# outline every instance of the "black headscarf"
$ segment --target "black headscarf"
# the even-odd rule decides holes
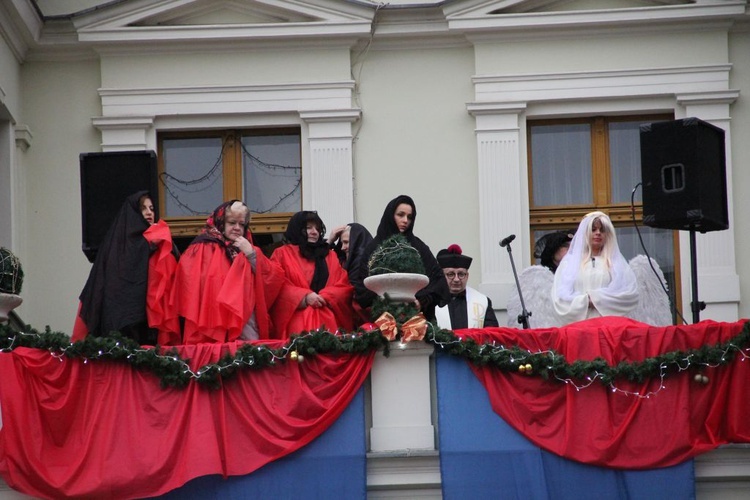
[[[284,235],[284,239],[285,243],[295,245],[299,248],[300,253],[304,259],[315,262],[315,268],[310,287],[316,293],[326,286],[328,280],[329,274],[328,266],[326,261],[330,248],[324,237],[326,228],[322,220],[315,211],[301,211],[296,213],[291,217]],[[309,222],[313,222],[319,228],[319,237],[317,241],[313,243],[308,241],[306,227]]]
[[[422,306],[422,310],[429,321],[434,319],[434,310],[436,306],[442,306],[450,302],[450,292],[441,267],[427,245],[413,233],[417,212],[413,199],[406,195],[399,195],[388,203],[383,213],[375,238],[368,244],[363,253],[359,264],[354,272],[350,268],[350,279],[355,289],[355,298],[362,307],[369,307],[376,295],[365,287],[363,281],[368,275],[368,262],[372,254],[382,242],[392,235],[400,233],[395,220],[395,213],[399,205],[404,204],[410,205],[412,209],[412,222],[403,234],[409,242],[419,253],[426,270],[426,274],[430,280],[427,286],[416,293],[416,297]]]
[[[190,244],[203,243],[210,243],[220,245],[224,250],[229,260],[232,261],[240,251],[237,247],[233,245],[233,241],[226,238],[224,234],[226,216],[226,212],[234,203],[239,202],[247,209],[247,206],[239,200],[233,199],[219,205],[207,219],[206,223],[201,232]],[[248,215],[244,227],[244,235],[246,239],[252,243],[252,236],[249,230],[250,219],[248,210]]]
[[[540,259],[541,265],[546,267],[554,273],[558,267],[554,262],[554,258],[556,251],[565,245],[569,245],[575,231],[562,230],[547,234],[538,239],[535,245],[534,257]]]
[[[411,206],[412,210],[412,222],[403,234],[410,242],[412,241],[413,231],[417,213],[413,199],[406,195],[400,195],[388,203],[385,209],[376,233],[376,238],[380,243],[389,237],[400,232],[394,218],[396,210],[400,204],[407,204]]]
[[[363,225],[356,223],[351,223],[347,225],[349,229],[349,235],[348,256],[341,248],[341,240],[337,242],[335,250],[340,255],[342,260],[342,267],[347,270],[354,269],[359,263],[366,247],[373,239],[372,235]]]
[[[150,254],[149,242],[142,235],[150,226],[141,213],[140,200],[143,196],[150,196],[147,191],[139,191],[127,197],[109,229],[100,247],[86,283],[79,297],[81,304],[80,316],[91,335],[98,336],[106,335],[111,331],[119,331],[142,343],[136,334],[128,331],[132,325],[141,325],[146,330],[146,299],[148,279],[148,262]]]

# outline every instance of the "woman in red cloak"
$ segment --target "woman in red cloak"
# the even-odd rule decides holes
[[[284,270],[286,277],[285,285],[271,311],[274,324],[282,338],[288,338],[291,334],[323,328],[333,331],[340,329],[350,331],[353,326],[353,311],[351,304],[353,289],[349,282],[346,271],[341,267],[336,253],[330,248],[325,239],[325,226],[315,211],[301,211],[292,216],[284,234],[285,244],[275,250],[271,258]]]
[[[249,230],[250,211],[246,205],[238,200],[231,200],[220,205],[207,220],[201,234],[193,240],[181,258],[178,266],[171,303],[177,314],[184,319],[183,344],[231,342],[240,339],[246,340],[265,339],[274,337],[268,309],[275,299],[283,283],[283,273],[252,242],[252,236]]]

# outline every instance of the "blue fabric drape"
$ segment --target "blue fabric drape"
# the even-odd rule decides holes
[[[662,498],[669,496],[670,500],[695,499],[693,460],[672,467],[643,471],[625,471],[596,467],[568,460],[539,449],[492,411],[486,391],[467,365],[465,361],[451,356],[438,354],[436,363],[437,368],[438,418],[443,497],[447,499],[467,499],[579,500],[583,499],[614,500]]]
[[[364,387],[362,387],[350,404],[335,423],[309,445],[246,476],[231,476],[225,479],[216,475],[202,477],[192,480],[182,487],[160,497],[164,499],[185,500],[202,500],[211,498],[234,499],[327,499],[331,498],[366,499],[366,451],[364,405]]]

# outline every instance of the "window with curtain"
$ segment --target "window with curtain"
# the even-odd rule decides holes
[[[583,216],[589,212],[599,210],[608,213],[616,227],[619,247],[627,259],[646,252],[658,262],[668,283],[671,302],[680,306],[678,233],[674,231],[642,226],[642,200],[640,183],[641,175],[639,128],[641,124],[673,119],[671,115],[645,115],[620,117],[595,117],[561,120],[533,120],[527,121],[530,199],[530,229],[534,241],[550,231],[568,229],[574,232]],[[632,220],[631,197],[635,210],[635,218],[641,238]]]
[[[182,247],[199,232],[209,214],[222,202],[234,198],[243,200],[252,210],[251,229],[259,243],[272,244],[285,229],[290,216],[301,209],[301,141],[299,128],[222,130],[182,132],[162,132],[158,136],[159,189],[161,216],[168,222],[176,239],[180,239]]]

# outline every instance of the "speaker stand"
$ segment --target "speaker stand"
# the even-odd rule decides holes
[[[694,225],[691,225],[689,231],[691,266],[691,277],[692,299],[691,303],[692,319],[693,323],[698,323],[700,320],[700,311],[705,309],[706,305],[705,302],[698,301],[698,278],[696,252],[696,230]]]

